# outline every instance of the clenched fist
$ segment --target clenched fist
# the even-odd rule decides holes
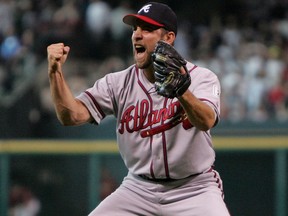
[[[66,46],[62,43],[56,43],[58,44],[53,44],[47,47],[48,68],[48,71],[49,75],[58,71],[58,72],[62,72],[62,66],[65,62],[67,58],[68,54],[70,50],[70,47]]]

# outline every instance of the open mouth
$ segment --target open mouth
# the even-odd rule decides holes
[[[144,46],[140,45],[135,45],[135,49],[137,54],[144,53],[146,49]]]

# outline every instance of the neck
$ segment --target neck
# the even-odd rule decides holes
[[[144,74],[147,79],[152,83],[156,82],[155,81],[154,73],[154,69],[152,65],[151,65],[147,68],[143,69]]]

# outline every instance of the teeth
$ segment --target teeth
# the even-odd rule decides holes
[[[140,45],[135,45],[135,49],[137,53],[141,53],[145,52],[145,50],[144,46]]]

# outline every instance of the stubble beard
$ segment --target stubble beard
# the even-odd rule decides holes
[[[149,53],[146,59],[144,60],[146,61],[140,62],[135,59],[136,64],[139,69],[144,69],[151,68],[152,64],[152,56],[151,58],[152,53]]]
[[[136,63],[137,67],[140,69],[146,69],[151,67],[152,63],[151,59],[148,60],[143,63]]]

